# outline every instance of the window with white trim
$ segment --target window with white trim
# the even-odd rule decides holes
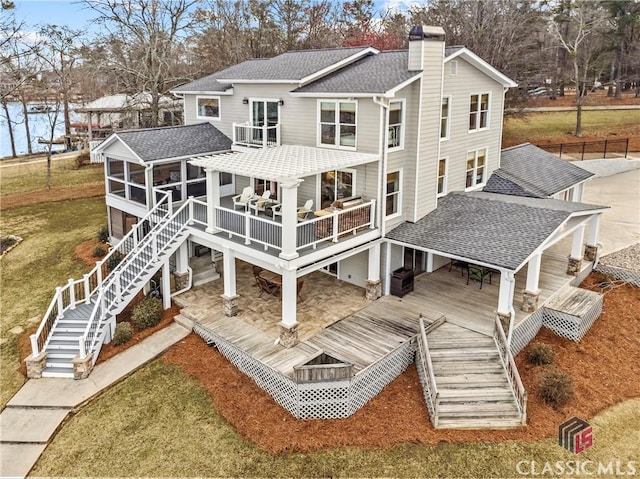
[[[485,180],[486,159],[487,155],[487,148],[473,151],[469,151],[467,155],[466,176],[466,183],[465,185],[468,190],[480,185],[484,184]]]
[[[471,95],[470,100],[469,130],[469,131],[473,131],[486,128],[488,127],[489,99],[489,96],[489,93],[479,94]]]
[[[401,212],[401,170],[400,170],[387,173],[386,190],[386,203],[385,216],[388,217],[395,215],[399,215]]]
[[[447,194],[447,158],[441,158],[438,163],[437,184],[437,197],[443,196]]]
[[[348,170],[335,170],[324,172],[320,174],[320,185],[321,195],[320,202],[322,208],[328,208],[336,200],[350,197],[355,195],[356,174],[356,170],[346,169]]]
[[[197,118],[202,119],[220,119],[220,97],[205,97],[199,96],[196,98],[197,106]]]
[[[443,97],[441,107],[441,124],[440,139],[449,139],[449,134],[450,102],[450,97]]]
[[[319,145],[328,145],[345,148],[356,148],[356,117],[357,103],[354,101],[327,101],[321,100],[319,107]]]
[[[458,63],[457,61],[451,61],[450,64],[450,76],[455,76],[457,75]]]
[[[145,167],[139,163],[129,162],[108,157],[106,158],[107,166],[107,185],[109,194],[116,195],[131,201],[146,205],[146,182]]]
[[[403,126],[404,122],[404,101],[399,101],[389,103],[389,116],[388,139],[388,147],[389,151],[402,150],[404,147],[404,130]]]

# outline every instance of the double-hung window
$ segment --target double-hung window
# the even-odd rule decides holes
[[[395,171],[387,174],[386,191],[386,206],[385,215],[387,217],[401,213],[401,170]]]
[[[447,194],[447,162],[446,158],[444,158],[439,160],[438,164],[437,183],[437,197],[443,196]]]
[[[357,104],[353,101],[320,101],[319,136],[319,144],[347,148],[356,148],[356,116]]]
[[[391,102],[389,106],[388,148],[391,151],[402,150],[404,146],[404,130],[403,126],[404,122],[404,101],[399,101],[397,102]]]
[[[450,114],[450,97],[443,97],[441,107],[441,124],[440,139],[449,139],[449,126],[450,120],[449,122]]]
[[[479,185],[485,184],[485,171],[487,151],[486,148],[467,152],[466,179],[466,188],[471,189]]]
[[[469,129],[469,131],[474,131],[486,128],[488,127],[489,101],[489,96],[488,92],[483,94],[479,94],[471,95],[470,100]]]
[[[211,120],[211,119],[220,120],[220,97],[207,97],[199,96],[196,98],[197,106],[197,118]]]

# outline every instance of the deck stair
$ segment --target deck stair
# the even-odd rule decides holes
[[[110,251],[109,256],[119,253],[123,255],[121,262],[109,273],[106,269],[104,260],[82,279],[72,280],[64,287],[59,287],[37,333],[31,336],[33,357],[46,352],[46,364],[41,376],[74,378],[73,358],[86,358],[91,355],[94,364],[106,335],[107,324],[120,313],[159,270],[186,239],[188,235],[186,227],[191,220],[192,210],[187,203],[175,213],[163,203],[152,210],[143,220],[151,220],[146,224],[134,225],[132,232],[126,236]]]
[[[478,428],[507,428],[521,426],[526,416],[514,392],[510,375],[504,363],[502,351],[493,336],[482,334],[448,322],[444,323],[419,336],[419,349],[416,360],[433,424],[437,428],[473,429]]]

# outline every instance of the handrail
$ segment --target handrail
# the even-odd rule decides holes
[[[494,330],[494,340],[496,341],[501,358],[506,370],[510,385],[518,404],[521,414],[521,423],[526,425],[526,419],[527,393],[523,385],[512,354],[509,348],[500,319],[496,315]]]
[[[122,286],[119,282],[121,278],[121,272],[126,266],[135,262],[150,247],[152,251],[156,253],[155,257],[180,234],[189,221],[190,204],[193,200],[189,199],[170,217],[161,223],[156,224],[138,247],[119,264],[104,282],[97,300],[84,332],[79,341],[81,358],[93,351],[98,335],[94,334],[90,339],[92,329],[97,330],[99,322],[103,320],[108,310],[119,300],[122,293]],[[174,220],[180,217],[186,211],[186,218],[182,223],[178,223],[181,227],[169,237],[165,239],[164,244],[160,249],[158,245],[158,235],[171,224],[175,224]],[[128,284],[133,284],[139,279],[144,270],[142,269],[132,278],[128,278]],[[109,290],[114,294],[111,300],[107,300],[106,294]],[[143,259],[142,263],[147,263]],[[115,291],[111,291],[115,287]]]
[[[430,408],[432,415],[432,421],[435,427],[437,426],[439,409],[440,397],[436,383],[432,360],[428,345],[423,316],[419,318],[420,332],[420,336],[418,342],[421,352],[420,358],[422,362],[425,373],[430,403],[431,401]]]
[[[126,247],[129,241],[133,241],[134,247],[139,243],[141,234],[144,238],[144,232],[142,228],[146,221],[152,220],[152,216],[156,215],[164,203],[170,204],[170,192],[162,192],[163,196],[149,212],[113,247],[109,251],[105,257],[96,262],[96,266],[88,273],[84,275],[82,280],[70,280],[65,286],[57,287],[51,302],[36,332],[30,336],[33,357],[38,356],[46,347],[50,331],[55,323],[67,309],[83,302],[87,305],[92,297],[102,286],[106,277],[104,267],[112,256],[117,252],[122,255],[121,248]],[[64,295],[79,282],[84,284],[84,295],[82,299],[75,297],[75,303],[64,305]],[[92,287],[92,282],[95,282],[95,287]],[[171,211],[170,205],[168,211]]]

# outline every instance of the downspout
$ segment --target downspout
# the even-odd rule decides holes
[[[379,150],[381,154],[382,161],[379,164],[378,174],[380,183],[379,188],[379,194],[377,218],[379,228],[381,233],[381,237],[384,237],[386,233],[386,224],[384,212],[386,211],[386,177],[388,157],[387,145],[388,139],[387,116],[388,114],[389,102],[385,102],[382,97],[377,97],[373,96],[373,102],[381,107],[380,132],[380,136],[381,142]]]

